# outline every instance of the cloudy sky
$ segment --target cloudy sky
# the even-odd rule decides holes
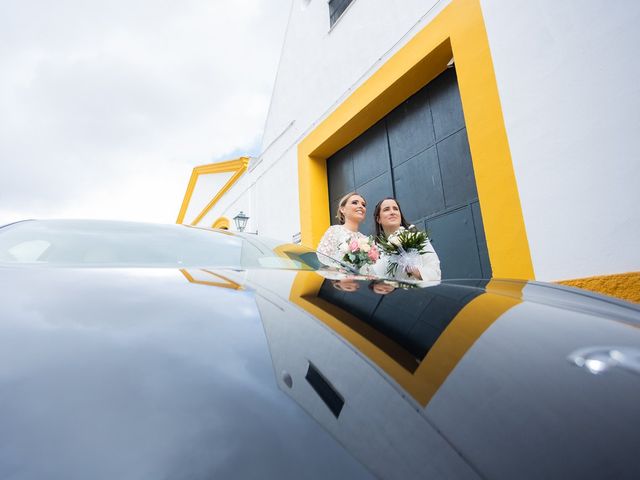
[[[289,12],[290,0],[57,0],[2,0],[0,31],[0,224],[24,218],[107,218],[175,222],[191,171],[194,166],[258,152]]]

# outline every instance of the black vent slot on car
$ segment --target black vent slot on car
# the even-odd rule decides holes
[[[331,411],[337,419],[338,418],[344,405],[344,399],[310,362],[308,368],[305,378],[319,396]]]

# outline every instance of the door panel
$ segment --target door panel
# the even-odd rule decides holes
[[[429,107],[428,91],[423,89],[398,107],[387,116],[387,125],[389,137],[389,146],[391,154],[392,165],[397,166],[433,145],[435,140],[432,117]]]
[[[454,207],[464,203],[468,203],[477,199],[477,191],[471,158],[465,128],[439,142],[437,146],[443,185],[445,202],[447,207]]]
[[[487,278],[491,277],[491,268],[488,253],[487,243],[485,235],[482,217],[479,202],[473,202],[471,205],[477,242],[482,273],[482,278]]]
[[[471,207],[467,206],[427,220],[427,228],[441,263],[442,278],[482,278],[482,271],[478,254],[475,229]]]
[[[443,278],[491,278],[491,268],[460,97],[454,68],[447,70],[414,95],[405,101],[362,135],[327,160],[327,166],[332,217],[335,213],[338,199],[348,191],[356,190],[364,196],[368,204],[368,216],[360,231],[370,235],[374,230],[373,212],[376,203],[385,197],[392,196],[397,198],[408,221],[417,225],[428,227],[441,262]]]
[[[338,199],[348,192],[355,189],[355,181],[353,163],[350,157],[350,149],[347,147],[334,155],[331,160],[327,164],[327,173],[329,184],[329,193],[330,199]]]
[[[436,141],[439,141],[455,132],[465,127],[464,119],[458,86],[454,69],[448,69],[429,84],[430,94],[430,105],[433,118],[433,123]]]
[[[434,146],[417,155],[394,169],[394,175],[396,196],[402,207],[403,213],[407,220],[411,222],[443,210],[445,206],[437,152]]]
[[[371,180],[388,171],[389,167],[389,151],[387,141],[387,135],[384,121],[379,123],[352,142],[351,157],[352,155],[355,180],[355,185],[361,185]]]

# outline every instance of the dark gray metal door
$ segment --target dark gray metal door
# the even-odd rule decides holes
[[[374,231],[373,208],[380,199],[389,196],[397,197],[408,221],[428,230],[441,261],[443,278],[491,278],[491,270],[466,131],[455,71],[452,67],[444,72],[363,134],[327,160],[331,214],[334,219],[339,198],[349,191],[356,190],[364,196],[368,203],[368,217],[361,231],[370,235]]]

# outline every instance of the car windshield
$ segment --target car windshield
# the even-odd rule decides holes
[[[76,220],[45,220],[17,222],[0,228],[0,264],[9,265],[89,266],[110,267],[189,267],[266,268],[312,270],[340,267],[339,263],[322,256],[311,249],[298,245],[284,243],[259,237],[181,225],[161,225],[129,222]]]

